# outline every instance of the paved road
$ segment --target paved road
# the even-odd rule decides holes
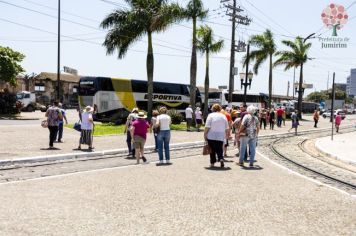
[[[56,177],[0,185],[0,211],[3,215],[0,219],[0,232],[4,235],[352,235],[356,230],[356,199],[324,186],[316,184],[279,168],[258,156],[259,170],[244,170],[232,163],[228,163],[224,170],[217,169],[213,170],[207,169],[208,161],[207,157],[197,156],[174,161],[172,166],[157,167],[153,164],[135,166]]]

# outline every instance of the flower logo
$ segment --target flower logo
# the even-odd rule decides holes
[[[332,3],[333,4],[328,5],[323,11],[321,15],[322,20],[324,24],[327,28],[331,28],[333,29],[332,36],[337,36],[337,30],[340,30],[347,22],[349,17],[344,6]]]

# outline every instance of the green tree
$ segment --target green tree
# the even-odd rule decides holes
[[[208,26],[207,25],[203,26],[199,26],[201,27],[197,30],[197,48],[200,52],[205,53],[206,61],[206,70],[204,88],[204,109],[203,114],[204,118],[206,118],[208,114],[208,105],[209,83],[209,59],[210,53],[216,53],[220,51],[223,47],[224,46],[224,42],[225,41],[221,40],[216,41],[214,38],[212,29]]]
[[[129,6],[129,9],[120,9],[116,10],[107,16],[101,23],[101,27],[105,29],[109,29],[103,44],[107,50],[107,54],[112,54],[117,50],[119,59],[122,59],[126,54],[130,46],[140,39],[145,35],[147,35],[148,41],[148,45],[146,65],[148,86],[147,90],[148,104],[148,116],[151,117],[153,104],[152,98],[153,90],[154,57],[153,55],[152,34],[156,32],[162,32],[175,22],[182,18],[182,10],[178,4],[168,4],[166,0],[126,0]]]
[[[253,69],[254,73],[257,75],[260,67],[262,63],[266,61],[268,58],[269,62],[269,78],[268,82],[269,98],[268,105],[270,109],[271,107],[272,96],[273,70],[273,56],[276,52],[277,48],[274,39],[273,34],[268,28],[263,34],[257,35],[253,35],[250,39],[249,41],[250,45],[257,47],[259,49],[253,50],[251,51],[249,57],[250,60],[255,62]],[[243,63],[246,64],[246,55],[243,59]]]
[[[0,80],[7,82],[8,82],[13,86],[17,85],[16,76],[20,73],[25,71],[19,63],[25,58],[25,55],[24,55],[19,52],[15,51],[8,47],[4,47],[0,46]]]
[[[197,58],[196,54],[197,48],[197,20],[200,19],[205,19],[207,16],[208,10],[204,10],[203,2],[200,0],[190,0],[188,3],[183,16],[187,19],[192,20],[193,24],[192,39],[192,52],[191,56],[190,75],[190,103],[193,109],[194,110],[195,110],[196,96],[196,86],[197,64]]]
[[[298,115],[301,119],[303,93],[301,92],[302,88],[303,80],[303,66],[308,60],[308,51],[312,44],[310,43],[305,43],[304,39],[300,37],[296,37],[295,41],[285,40],[282,41],[283,44],[290,48],[290,50],[286,50],[278,52],[275,54],[280,57],[275,61],[274,66],[283,65],[285,66],[285,71],[289,69],[294,68],[300,67],[299,84],[298,105]]]
[[[324,91],[319,91],[321,92],[313,92],[309,94],[306,98],[306,100],[311,101],[318,103],[323,100],[325,101],[325,100],[329,99],[329,98],[328,94]]]

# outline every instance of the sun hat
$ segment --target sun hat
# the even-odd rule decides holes
[[[139,112],[137,116],[138,118],[142,118],[143,119],[147,118],[147,117],[144,112]]]
[[[131,113],[138,112],[138,108],[136,107],[132,109]]]
[[[93,111],[93,107],[89,106],[86,106],[84,110],[86,112],[92,112]]]

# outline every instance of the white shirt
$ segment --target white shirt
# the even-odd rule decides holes
[[[185,114],[186,118],[192,118],[193,111],[191,107],[187,107],[185,111]]]
[[[219,112],[212,112],[214,113],[210,113],[207,118],[205,127],[210,129],[209,130],[207,135],[207,139],[211,140],[224,141],[225,139],[226,130],[229,129],[228,123],[225,115]]]
[[[171,118],[170,116],[165,114],[162,114],[157,116],[157,121],[159,122],[160,126],[160,130],[170,130]]]
[[[93,125],[90,121],[89,123],[89,118],[92,118],[92,113],[88,112],[83,112],[82,115],[81,129],[86,130],[91,130],[93,129]]]
[[[197,119],[202,119],[202,112],[197,110],[198,111],[195,111],[196,120]]]

